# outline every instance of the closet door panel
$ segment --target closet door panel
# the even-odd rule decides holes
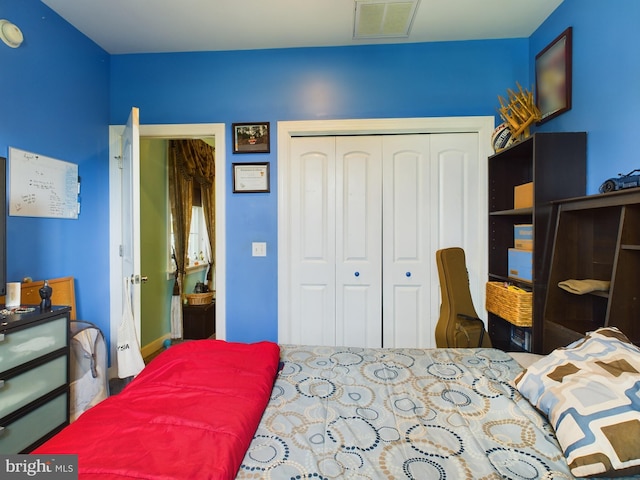
[[[485,251],[485,233],[486,216],[482,214],[481,205],[478,201],[480,184],[484,180],[479,169],[478,146],[478,136],[475,132],[431,135],[431,157],[434,170],[432,175],[438,180],[433,192],[438,195],[433,197],[431,203],[433,208],[432,215],[434,222],[433,250],[456,246],[465,249],[472,297],[478,314],[484,318],[484,277],[481,273],[480,261]],[[440,297],[437,270],[434,269],[431,282],[434,287],[431,294],[435,300],[432,305],[431,318],[438,319]]]
[[[380,311],[377,315],[372,311],[371,304],[380,303],[380,294],[374,294],[370,285],[360,285],[346,284],[341,288],[342,303],[337,299],[338,308],[337,316],[343,320],[337,322],[336,345],[341,345],[361,347],[371,347],[376,348],[381,346],[380,318]],[[376,317],[376,322],[371,321],[372,316]]]
[[[385,302],[391,302],[394,307],[395,325],[394,333],[395,343],[388,346],[401,348],[424,347],[424,345],[418,345],[419,338],[410,336],[415,333],[420,334],[424,329],[423,324],[426,317],[424,313],[425,306],[424,295],[424,287],[414,284],[400,285],[397,284],[393,286],[392,295],[390,298],[385,298]]]
[[[290,193],[291,205],[290,230],[291,260],[290,264],[291,296],[286,300],[290,302],[291,322],[291,342],[303,344],[319,344],[334,345],[336,333],[335,322],[335,267],[336,263],[335,242],[335,142],[333,138],[321,137],[309,137],[307,138],[292,138],[291,143],[291,174]]]
[[[400,135],[383,137],[383,190],[384,194],[383,207],[383,275],[383,347],[431,347],[433,334],[428,317],[430,297],[429,292],[430,270],[433,263],[430,238],[431,214],[429,199],[431,184],[430,159],[430,135]]]
[[[334,314],[334,299],[335,293],[329,286],[311,282],[299,284],[297,291],[293,292],[293,296],[298,298],[293,299],[294,308],[298,308],[293,312],[302,320],[295,322],[298,328],[296,332],[298,340],[294,343],[312,345],[333,345],[335,341],[335,328],[333,320]]]
[[[337,330],[336,340],[338,345],[381,347],[382,289],[382,241],[381,237],[382,225],[382,166],[381,137],[359,136],[357,137],[336,137],[336,320]]]

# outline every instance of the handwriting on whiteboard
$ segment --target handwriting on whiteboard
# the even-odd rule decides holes
[[[9,152],[9,215],[75,219],[78,215],[78,168],[76,164],[70,163],[10,147]]]

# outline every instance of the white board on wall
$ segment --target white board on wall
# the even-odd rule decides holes
[[[79,208],[78,199],[79,189],[77,164],[66,162],[41,155],[9,147],[9,215],[17,216],[77,219]]]

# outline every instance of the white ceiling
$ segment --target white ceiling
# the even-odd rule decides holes
[[[110,54],[230,50],[323,46],[340,46],[387,43],[400,43],[529,37],[535,30],[564,0],[420,0],[409,38],[353,40],[354,0],[41,0],[48,6]]]

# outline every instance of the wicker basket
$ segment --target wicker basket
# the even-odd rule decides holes
[[[495,314],[517,326],[524,327],[532,327],[532,292],[521,291],[506,288],[502,282],[487,282],[486,287],[486,310]]]
[[[187,301],[189,305],[206,305],[212,302],[214,294],[213,292],[208,292],[206,293],[202,293],[186,294]]]

